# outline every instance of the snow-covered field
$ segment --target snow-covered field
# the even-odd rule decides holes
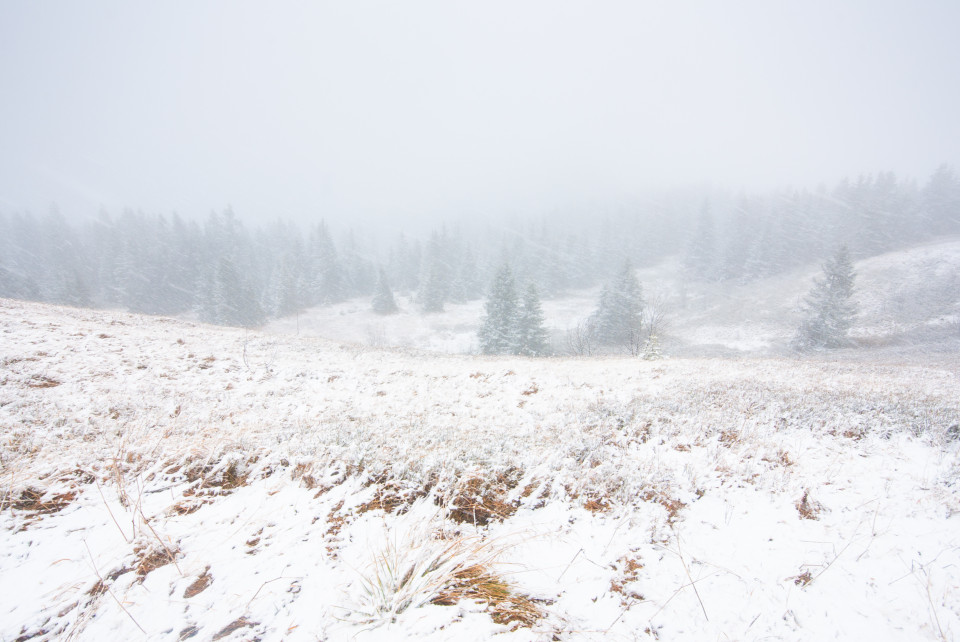
[[[820,640],[824,639],[951,640],[960,636],[960,358],[943,352],[925,361],[867,363],[826,359],[526,359],[455,356],[336,343],[311,337],[210,327],[173,320],[0,300],[0,639],[288,640]]]

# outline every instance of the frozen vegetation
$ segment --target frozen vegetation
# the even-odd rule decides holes
[[[960,452],[960,367],[956,350],[902,356],[894,351],[870,360],[840,356],[641,360],[627,356],[539,358],[446,355],[204,325],[170,319],[5,300],[0,302],[0,502],[0,636],[4,639],[455,640],[954,639],[960,632]]]

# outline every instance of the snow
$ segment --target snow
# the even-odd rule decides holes
[[[646,301],[664,308],[666,325],[660,333],[665,353],[675,356],[779,356],[789,351],[798,324],[800,303],[821,271],[819,265],[808,266],[746,284],[689,282],[683,278],[681,265],[675,257],[637,271]],[[920,350],[960,350],[960,239],[946,238],[937,242],[918,245],[855,262],[855,302],[860,310],[850,336],[871,349],[910,344]],[[398,296],[399,314],[382,316],[372,312],[369,298],[359,298],[335,305],[312,308],[296,316],[268,322],[263,331],[272,334],[321,338],[371,348],[393,347],[451,354],[478,354],[477,332],[483,315],[483,301],[446,305],[443,313],[423,315],[411,296]],[[541,303],[554,350],[561,355],[570,352],[568,334],[596,310],[599,288],[569,292]]]
[[[837,359],[524,359],[431,354],[411,348],[377,348],[289,334],[218,328],[174,320],[0,300],[0,499],[0,639],[54,639],[473,640],[952,639],[960,635],[960,446],[950,431],[960,422],[960,359],[942,352],[925,360],[868,362]],[[451,565],[475,558],[543,613],[531,626],[495,622],[492,605],[470,598],[446,606],[429,602]],[[369,589],[387,579],[383,559],[402,571],[453,547],[452,558],[380,600]],[[473,479],[487,485],[503,512],[485,519],[479,495],[468,519],[456,515]],[[41,493],[46,513],[30,508],[28,488]]]

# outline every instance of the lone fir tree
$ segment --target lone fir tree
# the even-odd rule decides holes
[[[635,341],[642,328],[642,316],[644,305],[641,286],[629,261],[627,261],[617,276],[602,289],[597,309],[589,321],[596,339],[601,345],[629,345]]]
[[[517,339],[516,352],[521,355],[528,356],[540,356],[546,354],[549,350],[547,331],[544,326],[544,317],[537,287],[531,283],[525,290],[518,316],[516,335]]]
[[[398,308],[388,282],[384,270],[380,268],[376,291],[371,303],[372,310],[376,313],[382,315],[388,315],[398,312]]]
[[[509,266],[505,263],[496,274],[485,305],[485,313],[478,334],[482,354],[515,354],[518,346],[517,325],[519,307],[514,278]]]
[[[823,277],[815,280],[814,286],[805,299],[803,305],[804,319],[801,323],[793,343],[798,350],[826,349],[840,347],[846,342],[847,336],[855,318],[857,310],[853,300],[855,275],[847,247],[843,245],[823,266]]]

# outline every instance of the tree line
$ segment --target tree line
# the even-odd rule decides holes
[[[531,284],[538,300],[605,283],[595,315],[567,341],[584,353],[615,339],[637,353],[654,333],[641,292],[633,304],[630,283],[607,279],[622,272],[626,261],[645,266],[679,253],[686,278],[697,281],[745,283],[822,259],[843,243],[857,259],[945,234],[960,234],[960,180],[952,169],[943,165],[921,186],[888,173],[841,181],[831,189],[777,191],[758,195],[686,192],[662,193],[643,201],[600,212],[587,209],[523,218],[502,224],[441,224],[422,238],[400,233],[390,238],[375,238],[359,231],[335,229],[322,220],[304,228],[281,220],[249,230],[229,208],[202,221],[126,210],[117,216],[104,212],[91,221],[71,222],[54,208],[40,217],[27,212],[0,212],[0,296],[82,306],[123,308],[146,314],[188,315],[215,324],[252,326],[314,306],[332,304],[356,297],[371,296],[383,313],[395,309],[394,293],[404,294],[424,315],[442,311],[446,305],[486,298],[498,285],[501,266],[509,264],[517,301],[505,306],[536,317]],[[619,326],[609,309],[626,305],[630,322]],[[510,350],[532,350],[513,339]]]

